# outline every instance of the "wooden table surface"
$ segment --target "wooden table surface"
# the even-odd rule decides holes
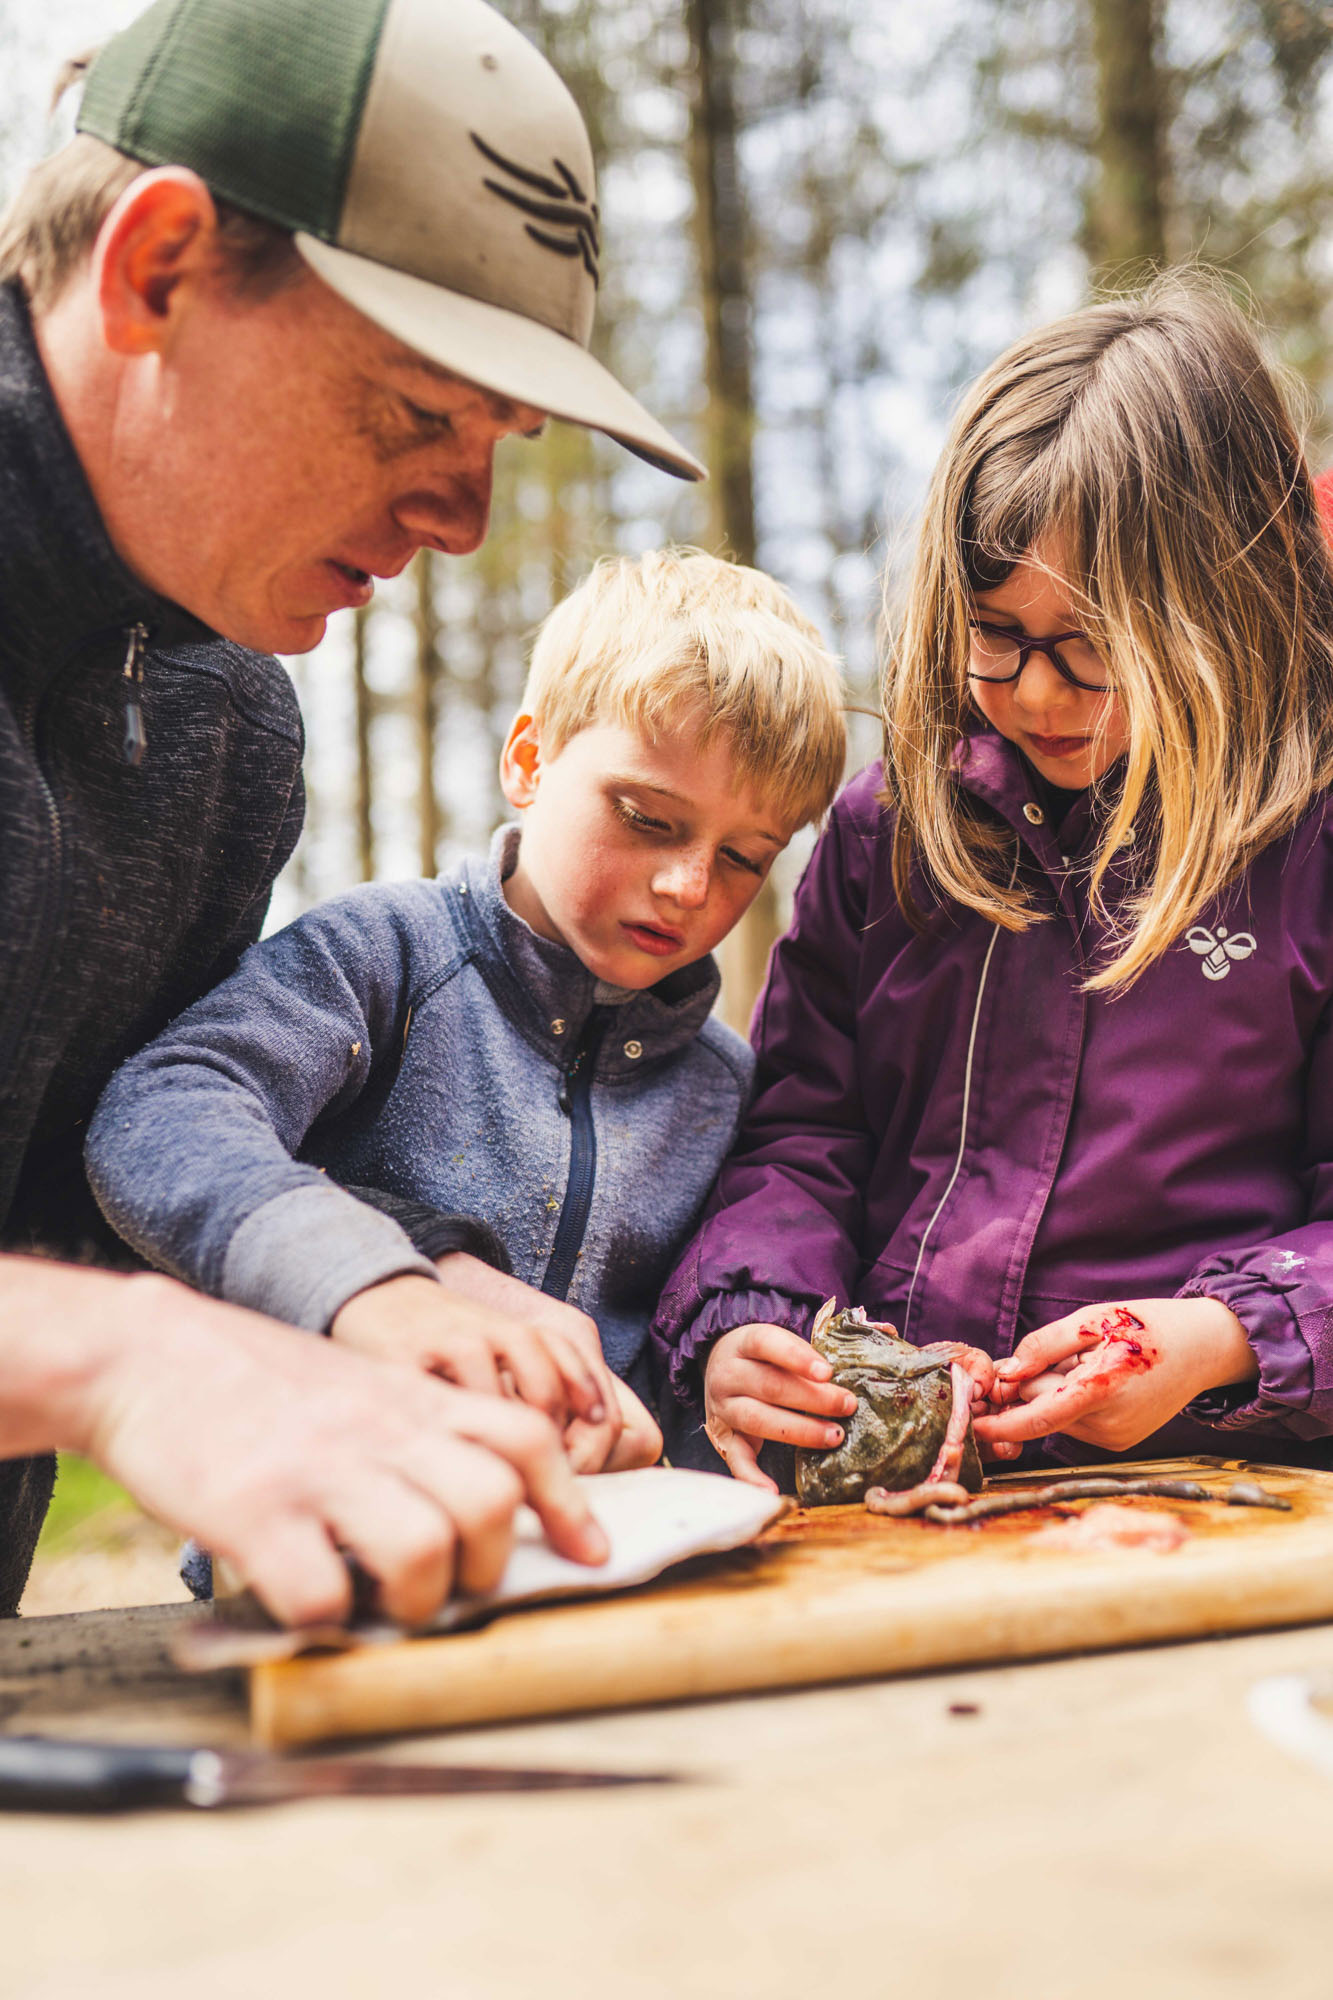
[[[105,1821],[0,1816],[0,1993],[35,2000],[212,2000],[212,1996],[445,1996],[455,2000],[562,2000],[567,1996],[825,1996],[1054,2000],[1195,2000],[1195,1996],[1326,2000],[1333,1991],[1333,1784],[1273,1748],[1247,1719],[1246,1692],[1264,1674],[1333,1669],[1333,1625],[1254,1636],[431,1736],[377,1749],[391,1757],[681,1768],[699,1780],[676,1790],[428,1801],[326,1802],[229,1814],[152,1814]],[[7,1730],[221,1742],[244,1739],[238,1687],[183,1682],[165,1662],[163,1641],[188,1607],[17,1621],[0,1630],[0,1721]]]

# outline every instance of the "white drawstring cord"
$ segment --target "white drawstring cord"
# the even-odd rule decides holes
[[[962,1167],[966,1147],[974,1055],[981,1008],[984,997],[991,960],[1000,936],[1000,927],[995,926],[984,959],[970,1030],[966,1060],[959,1146],[952,1172],[945,1189],[923,1232],[910,1284],[904,1315],[902,1338],[907,1339],[915,1289],[930,1236],[951,1194]],[[1016,854],[1009,884],[1011,889],[1018,873],[1019,858]]]

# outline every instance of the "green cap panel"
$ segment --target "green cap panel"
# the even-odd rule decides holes
[[[225,0],[155,0],[155,4],[108,44],[89,73],[77,127],[149,165],[177,164],[194,168],[217,195],[257,215],[330,241],[336,240],[346,180],[388,0]]]

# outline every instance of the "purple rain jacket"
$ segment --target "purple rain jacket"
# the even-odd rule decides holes
[[[774,1322],[807,1336],[816,1307],[832,1294],[894,1324],[916,1344],[955,1338],[1004,1357],[1029,1330],[1092,1303],[1137,1297],[1212,1294],[1239,1316],[1259,1362],[1258,1382],[1205,1395],[1133,1455],[1210,1451],[1333,1467],[1333,809],[1323,796],[1291,835],[1273,844],[1123,996],[1081,990],[1102,933],[1087,905],[1087,860],[1097,840],[1092,794],[1079,796],[1054,834],[1018,752],[983,726],[968,741],[957,781],[1018,834],[1023,874],[1054,919],[1012,935],[957,905],[937,906],[924,936],[908,925],[891,886],[891,817],[877,802],[881,769],[863,771],[841,795],[800,886],[791,928],[776,949],[753,1029],[758,1061],[753,1102],[695,1237],[667,1284],[653,1329],[672,1462],[722,1466],[702,1435],[702,1366],[713,1338],[745,1322]],[[1130,840],[1106,889],[1110,898],[1152,862],[1147,842]],[[1042,1447],[1063,1460],[1110,1456],[1066,1438]]]

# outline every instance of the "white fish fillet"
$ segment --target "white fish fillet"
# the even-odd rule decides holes
[[[472,1625],[509,1608],[562,1597],[600,1595],[642,1584],[689,1557],[728,1550],[752,1542],[785,1505],[782,1497],[719,1475],[660,1467],[579,1478],[579,1484],[612,1546],[608,1563],[593,1569],[559,1556],[546,1541],[537,1515],[525,1505],[516,1514],[514,1547],[498,1587],[488,1594],[452,1598],[425,1631],[443,1633]],[[311,1648],[344,1647],[402,1639],[402,1629],[387,1624],[278,1630],[239,1623],[222,1599],[212,1620],[183,1628],[172,1647],[174,1660],[191,1672],[293,1657]]]

